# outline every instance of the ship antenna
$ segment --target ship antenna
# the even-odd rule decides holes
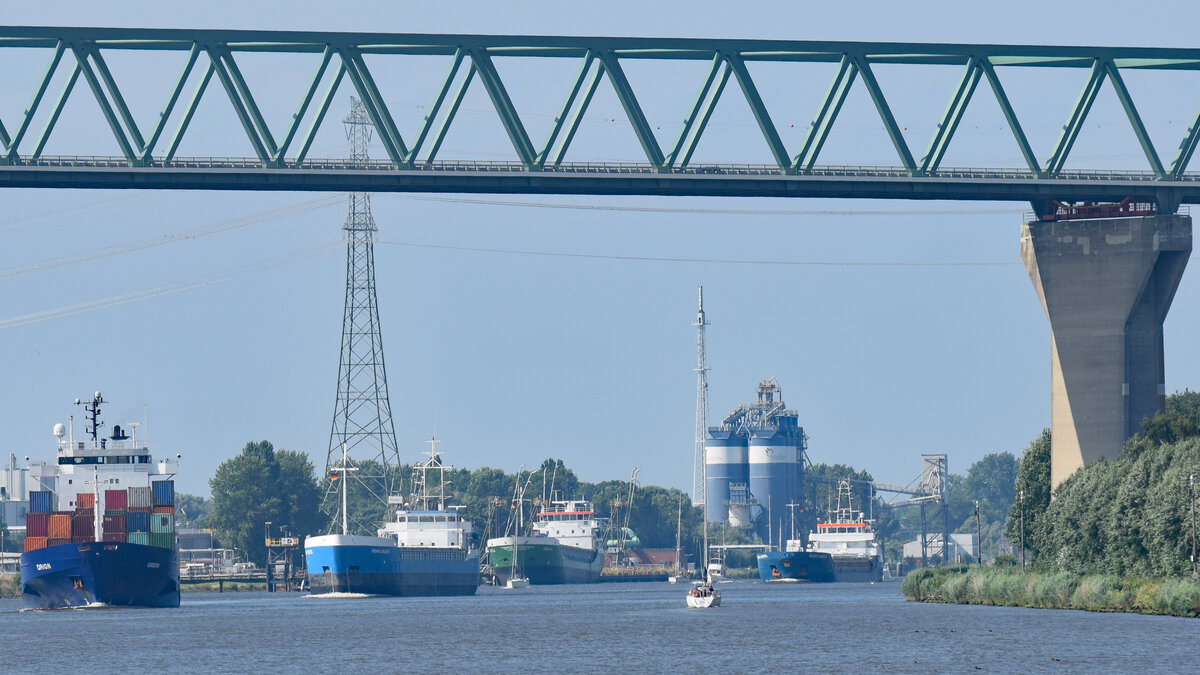
[[[85,412],[85,419],[91,422],[91,427],[85,427],[85,433],[90,433],[93,441],[93,447],[97,443],[99,427],[103,426],[103,422],[99,422],[99,416],[101,412],[101,406],[104,402],[100,391],[95,392],[91,402],[81,402],[77,399],[75,404],[84,406]]]

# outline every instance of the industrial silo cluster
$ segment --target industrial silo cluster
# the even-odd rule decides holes
[[[790,522],[789,504],[798,504],[802,495],[803,459],[806,446],[806,438],[795,411],[786,409],[779,384],[773,378],[759,383],[756,402],[740,405],[717,425],[709,427],[705,444],[705,457],[707,486],[706,519],[711,522],[727,522],[733,526],[754,530],[763,542],[777,540],[783,523]]]

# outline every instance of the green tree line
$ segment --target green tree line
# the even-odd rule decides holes
[[[678,520],[682,545],[696,558],[702,534],[702,509],[694,506],[682,490],[638,483],[629,502],[629,480],[583,481],[561,459],[548,458],[535,468],[512,473],[493,467],[446,469],[444,489],[450,505],[460,505],[466,518],[473,522],[478,543],[515,530],[515,487],[525,486],[526,532],[541,504],[554,499],[586,499],[592,503],[599,517],[610,519],[612,527],[630,527],[645,548],[669,548],[675,545]],[[306,454],[277,448],[266,440],[247,443],[238,455],[222,463],[211,480],[212,500],[180,494],[181,519],[193,526],[212,528],[222,545],[240,550],[248,560],[261,561],[265,554],[265,523],[270,520],[274,537],[285,531],[294,536],[321,534],[341,528],[333,517],[340,502],[340,483],[318,473]],[[876,530],[887,545],[889,558],[898,559],[901,544],[920,535],[917,508],[892,508],[870,488],[871,473],[843,464],[814,464],[807,471],[803,498],[796,512],[796,534],[803,537],[837,505],[837,480],[851,479],[854,509],[874,518]],[[978,499],[984,524],[997,529],[1012,502],[1017,460],[1009,453],[994,453],[973,464],[965,476],[951,476],[950,508],[952,527],[974,532],[974,503]],[[392,493],[412,498],[415,488],[411,464],[388,468],[368,461],[357,463],[346,482],[350,530],[357,534],[372,534],[391,512],[379,485],[388,484]],[[710,542],[731,544],[752,543],[754,539],[738,529],[712,524]],[[784,525],[783,539],[792,538],[790,513],[775,519]],[[753,556],[730,559],[730,565],[752,564]],[[320,507],[325,497],[333,501],[324,512]]]
[[[1165,411],[1143,422],[1143,431],[1125,443],[1121,458],[1082,468],[1059,485],[1050,499],[1050,440],[1048,432],[1032,444],[1022,460],[1017,489],[1025,489],[1025,499],[1009,513],[1009,530],[1015,541],[1021,537],[1020,518],[1023,512],[1025,541],[1035,568],[1045,571],[1162,577],[1191,575],[1191,527],[1188,476],[1200,474],[1200,393],[1185,391],[1168,397]]]

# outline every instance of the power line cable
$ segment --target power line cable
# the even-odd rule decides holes
[[[378,240],[376,244],[406,247],[481,253],[626,261],[649,262],[754,265],[854,267],[985,267],[1018,266],[1022,262],[994,261],[840,261],[749,259],[674,257],[617,255],[475,247]]]
[[[41,311],[0,320],[0,329],[21,326],[111,307],[220,283],[253,272],[282,266],[317,256],[329,251],[340,249],[342,241],[327,242],[290,254],[234,268],[220,275],[213,277],[202,277],[143,290]]]
[[[78,254],[60,257],[20,266],[0,270],[0,279],[18,276],[111,257],[115,255],[149,249],[173,243],[192,240],[216,234],[277,220],[289,216],[321,209],[341,202],[345,197],[340,194],[334,194],[268,211],[251,214],[177,232],[115,245]]]

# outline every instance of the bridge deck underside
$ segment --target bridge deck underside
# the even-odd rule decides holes
[[[301,167],[265,169],[253,158],[183,158],[146,167],[130,167],[119,157],[65,158],[43,157],[29,163],[0,165],[0,187],[53,188],[328,191],[614,195],[870,198],[887,199],[1029,201],[1052,199],[1067,201],[1117,201],[1134,195],[1166,205],[1200,202],[1200,174],[1186,174],[1179,180],[1161,180],[1148,173],[1071,172],[1052,178],[1038,178],[1021,170],[944,169],[935,176],[912,177],[902,169],[883,167],[828,167],[801,174],[782,173],[777,167],[744,165],[700,166],[666,172],[645,164],[581,164],[531,171],[517,163],[446,162],[415,169],[396,169],[384,161],[365,168],[340,160],[310,160]]]

